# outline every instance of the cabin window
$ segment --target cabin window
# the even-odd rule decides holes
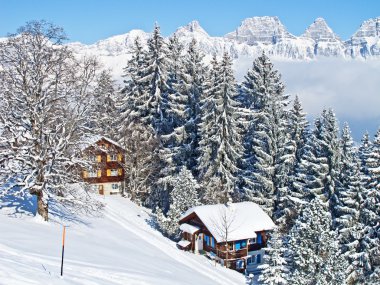
[[[211,238],[211,247],[214,248],[215,248],[215,240],[212,236]]]
[[[112,184],[112,189],[114,190],[118,190],[119,188],[119,184]]]
[[[206,235],[205,236],[206,245],[209,246],[210,246],[210,237]]]
[[[228,246],[229,250],[233,251],[234,249],[234,243],[232,242],[233,243],[228,243]]]
[[[237,260],[236,263],[236,269],[244,269],[244,261],[242,260]]]
[[[92,171],[88,171],[88,177],[91,178],[97,177],[97,171],[95,170],[90,170]]]
[[[258,265],[259,264],[261,263],[261,254],[258,254],[256,260]]]
[[[239,240],[241,241],[236,241],[235,244],[235,250],[239,250],[245,248],[247,245],[247,241],[245,240]]]
[[[110,176],[118,176],[118,169],[111,169],[110,172]]]
[[[254,254],[252,257],[251,255],[248,259],[247,257],[247,265],[250,265],[255,264],[256,258],[256,257]]]
[[[97,156],[95,155],[91,155],[90,157],[90,161],[95,162],[97,161]]]
[[[261,234],[258,234],[257,237],[257,243],[260,244],[262,243],[262,238]]]
[[[255,244],[256,242],[256,238],[253,238],[249,239],[249,244]]]
[[[110,161],[117,161],[118,159],[118,158],[117,154],[111,154],[110,157]]]

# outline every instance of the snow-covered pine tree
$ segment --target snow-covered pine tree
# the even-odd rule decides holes
[[[126,111],[125,115],[126,119],[131,118],[151,129],[157,138],[158,143],[157,147],[152,153],[160,159],[156,162],[159,175],[154,177],[166,176],[165,168],[168,161],[165,161],[164,141],[162,136],[170,133],[170,122],[168,118],[168,105],[167,98],[169,86],[167,85],[168,81],[168,77],[169,61],[168,57],[167,44],[160,33],[160,27],[156,24],[153,32],[147,43],[148,49],[146,52],[142,51],[141,46],[137,43],[135,46],[134,59],[132,58],[134,65],[130,66],[131,70],[126,69],[126,77],[130,79],[135,76],[136,80],[129,80],[125,88],[126,91],[133,90],[130,104],[127,96],[127,104],[124,104],[126,110],[131,107],[133,112]],[[167,208],[168,200],[168,192],[160,186],[157,181],[152,181],[152,192],[148,199],[145,201],[147,206],[155,208],[157,204],[161,205],[165,204]]]
[[[199,144],[200,157],[198,161],[198,167],[200,180],[205,192],[202,198],[205,203],[226,203],[234,193],[239,171],[238,165],[238,161],[242,156],[243,152],[239,124],[244,112],[235,99],[237,95],[236,85],[232,69],[232,63],[229,56],[226,52],[223,56],[222,60],[218,65],[214,59],[212,68],[208,78],[207,89],[205,92],[202,104],[202,114],[201,121],[199,125],[201,140]]]
[[[339,184],[340,162],[340,152],[339,129],[337,120],[333,111],[330,109],[328,110],[323,110],[320,121],[321,123],[320,128],[316,129],[316,137],[318,140],[318,145],[317,154],[319,158],[323,158],[327,164],[328,169],[327,175],[324,180],[324,189],[315,191],[314,194],[319,195],[324,195],[324,199],[329,201],[330,205],[330,210],[334,219],[336,215],[335,210],[335,206],[337,203],[336,193],[335,193],[338,182]]]
[[[331,228],[332,224],[332,219],[327,206],[317,197],[310,202],[303,210],[289,233],[289,240],[288,245],[290,253],[289,258],[289,265],[292,269],[287,281],[291,284],[304,285],[314,284],[335,285],[340,285],[345,284],[346,270],[348,263],[341,253],[339,247],[337,235]]]
[[[297,171],[300,167],[306,144],[308,137],[310,134],[308,128],[309,123],[306,119],[306,114],[303,110],[300,100],[297,95],[292,107],[287,114],[287,131],[288,137],[285,148],[289,158],[289,169],[288,173],[289,179],[286,188],[283,192],[285,196],[282,202],[283,211],[277,221],[277,223],[283,232],[287,232],[293,226],[295,218],[297,217],[302,207],[302,200],[304,197],[304,190],[296,185],[297,181]]]
[[[124,127],[125,134],[120,134],[120,139],[119,141],[125,150],[125,162],[123,166],[125,173],[125,192],[136,204],[144,204],[151,192],[152,186],[157,180],[159,169],[158,157],[156,153],[158,146],[158,142],[157,137],[151,128],[135,120]]]
[[[66,202],[73,206],[79,204],[82,210],[98,204],[89,200],[89,195],[83,195],[80,187],[73,189],[69,184],[82,181],[77,169],[87,164],[80,156],[79,151],[86,135],[85,123],[87,118],[87,111],[88,98],[92,96],[98,64],[95,60],[90,59],[80,60],[76,59],[68,47],[61,44],[66,38],[62,29],[44,21],[33,21],[20,28],[16,34],[9,37],[0,43],[0,92],[2,100],[2,108],[0,116],[0,120],[2,127],[2,137],[0,155],[0,160],[3,164],[0,170],[2,179],[1,185],[7,184],[10,188],[2,188],[0,196],[7,195],[11,189],[13,195],[24,195],[28,193],[37,197],[37,213],[46,220],[48,219],[48,202],[54,200],[62,203]]]
[[[339,231],[339,241],[341,245],[342,252],[346,258],[350,265],[347,271],[347,278],[346,280],[348,284],[353,284],[357,281],[360,264],[358,259],[359,245],[359,241],[361,234],[362,226],[359,219],[363,200],[363,189],[360,177],[360,165],[349,127],[347,123],[343,127],[340,143],[341,153],[339,178],[339,182],[336,188],[336,192],[337,202],[335,208],[336,215],[332,225]]]
[[[309,124],[306,118],[306,114],[303,110],[301,103],[297,95],[296,96],[292,107],[287,114],[288,116],[288,124],[289,133],[291,141],[294,151],[291,152],[294,156],[293,161],[293,165],[297,164],[301,159],[303,152],[307,139],[307,129]]]
[[[151,36],[148,40],[148,50],[145,57],[145,67],[142,72],[143,76],[138,82],[144,86],[143,94],[144,104],[140,116],[140,121],[152,126],[155,131],[158,135],[167,134],[171,131],[167,129],[169,125],[167,110],[167,95],[169,87],[167,84],[168,80],[168,73],[169,65],[167,45],[160,33],[160,27],[156,24],[153,32]]]
[[[185,138],[178,152],[178,160],[182,162],[189,169],[193,172],[193,176],[197,174],[196,168],[197,162],[197,158],[199,155],[197,151],[199,144],[200,137],[198,128],[199,126],[201,113],[200,108],[200,101],[203,94],[204,85],[207,69],[203,62],[204,55],[201,52],[195,39],[192,39],[189,45],[186,53],[184,57],[184,70],[183,87],[184,93],[187,97],[187,102],[185,111],[186,117],[186,121],[182,129],[177,130],[177,133],[184,133],[183,137]]]
[[[374,138],[371,150],[368,154],[365,164],[368,174],[368,179],[365,185],[364,195],[365,199],[362,208],[360,220],[363,225],[362,238],[360,242],[360,256],[363,269],[363,273],[360,277],[359,281],[363,284],[377,284],[380,279],[380,128]]]
[[[264,263],[257,268],[262,270],[259,277],[259,281],[263,284],[274,285],[282,285],[289,284],[287,280],[288,279],[289,269],[288,270],[286,259],[284,255],[287,250],[283,243],[282,239],[279,234],[277,227],[273,231],[270,236],[267,247],[265,250]]]
[[[367,164],[366,166],[367,161],[372,149],[372,143],[370,140],[368,132],[366,132],[363,136],[359,147],[358,154],[360,162],[360,167],[362,184],[366,187],[368,185],[369,181],[369,174]]]
[[[169,62],[168,69],[167,112],[166,128],[166,133],[161,135],[161,139],[164,147],[160,153],[161,158],[166,162],[166,164],[164,176],[170,176],[179,171],[180,167],[184,164],[184,160],[180,155],[183,146],[189,135],[188,134],[185,129],[185,125],[188,120],[188,116],[187,112],[188,106],[188,98],[185,93],[184,82],[184,62],[182,54],[183,50],[183,46],[179,41],[175,34],[169,39],[168,48],[168,58]]]
[[[333,211],[336,201],[335,190],[339,172],[340,162],[340,155],[338,131],[338,124],[332,109],[328,110],[323,110],[322,115],[315,120],[314,128],[307,145],[305,149],[306,153],[304,155],[303,164],[301,167],[299,177],[303,176],[303,182],[309,201],[315,197],[317,197],[323,201],[328,201],[330,206],[330,210]]]
[[[279,207],[282,197],[281,189],[285,187],[287,183],[287,174],[290,162],[286,147],[286,113],[285,108],[288,104],[288,95],[284,95],[284,86],[281,81],[281,77],[277,70],[275,70],[269,58],[264,53],[254,61],[253,65],[246,75],[241,87],[243,100],[249,107],[252,117],[251,124],[245,137],[246,159],[246,163],[244,197],[243,199],[253,201],[261,205],[269,215],[279,217],[282,211]]]
[[[102,71],[99,76],[93,94],[90,116],[89,117],[91,130],[90,130],[93,134],[108,137],[112,139],[116,139],[117,131],[117,122],[116,118],[118,117],[117,113],[115,100],[116,92],[114,82],[111,76],[110,71]]]
[[[140,121],[144,112],[144,106],[146,98],[144,96],[144,91],[146,87],[146,82],[144,85],[142,79],[144,75],[143,71],[145,67],[146,52],[143,48],[140,38],[136,37],[131,51],[132,53],[132,58],[128,61],[123,74],[125,86],[123,88],[118,97],[117,107],[119,114],[119,133],[123,134],[130,123],[135,120]]]
[[[157,216],[158,223],[160,227],[164,234],[173,239],[179,239],[179,228],[178,223],[179,219],[183,213],[192,207],[200,204],[199,200],[199,196],[198,192],[200,187],[190,171],[184,166],[181,169],[179,173],[170,179],[169,183],[173,186],[173,190],[170,194],[171,203],[170,208],[166,216],[162,213],[162,209],[158,211]]]

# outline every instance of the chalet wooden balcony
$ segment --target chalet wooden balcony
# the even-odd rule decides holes
[[[221,259],[239,259],[244,257],[247,256],[247,250],[245,247],[245,249],[234,251],[228,251],[228,256],[226,251],[221,251],[219,250],[217,254]]]
[[[255,243],[257,244],[250,244],[248,247],[248,251],[253,251],[258,250],[264,247],[266,247],[266,244],[264,243],[259,244]]]

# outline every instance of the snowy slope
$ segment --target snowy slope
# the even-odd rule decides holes
[[[86,217],[69,222],[66,239],[64,274],[63,278],[59,277],[60,271],[61,238],[62,228],[57,222],[44,223],[37,218],[27,215],[12,217],[7,216],[4,208],[0,210],[0,284],[114,284],[237,284],[245,284],[245,279],[243,275],[214,264],[203,256],[196,255],[178,250],[173,242],[165,238],[149,225],[150,216],[148,211],[121,197],[106,197],[104,201],[106,205],[102,217]]]

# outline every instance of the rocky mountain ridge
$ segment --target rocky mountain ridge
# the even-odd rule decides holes
[[[323,18],[318,18],[299,36],[292,35],[281,22],[278,17],[263,16],[265,17],[254,17],[245,19],[238,28],[222,37],[214,37],[209,35],[200,25],[198,21],[192,21],[187,25],[179,28],[174,32],[185,44],[190,42],[192,38],[195,38],[206,55],[221,54],[226,50],[235,58],[242,56],[255,56],[263,51],[273,56],[288,59],[313,59],[321,57],[365,58],[380,57],[380,17],[365,21],[349,40],[343,41],[332,30]],[[106,56],[115,56],[128,53],[134,40],[138,35],[144,42],[150,34],[141,30],[133,30],[123,35],[114,36],[91,45],[86,45],[79,43],[69,43],[74,49],[81,53],[88,52]]]
[[[264,51],[271,57],[280,60],[314,60],[322,58],[365,59],[380,59],[380,17],[365,21],[359,28],[348,40],[344,41],[334,33],[323,18],[318,18],[299,36],[292,35],[281,22],[278,17],[265,16],[245,19],[237,29],[221,37],[210,36],[201,26],[198,21],[193,21],[186,25],[178,28],[174,33],[186,47],[194,37],[205,56],[205,61],[209,61],[214,53],[220,57],[226,50],[234,59],[255,58]],[[123,72],[122,70],[130,56],[131,48],[137,36],[145,43],[151,34],[141,30],[132,30],[125,34],[114,36],[89,45],[82,44],[78,42],[68,44],[80,55],[97,55],[106,67],[112,69],[115,78],[120,78]]]

